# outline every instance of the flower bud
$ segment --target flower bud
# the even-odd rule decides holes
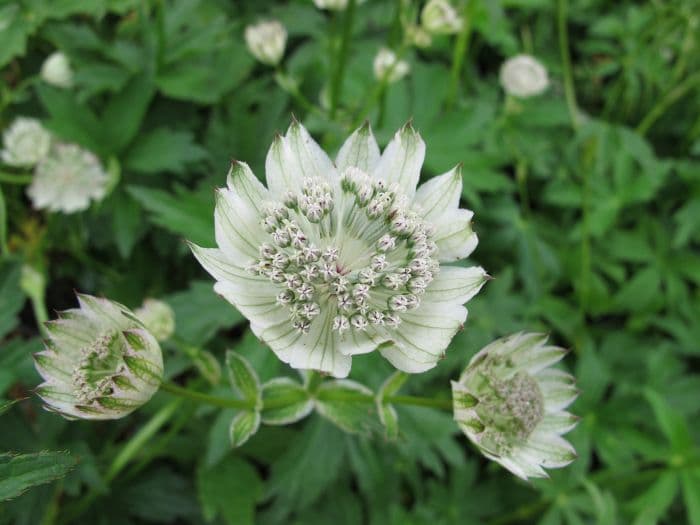
[[[37,393],[44,402],[47,410],[54,411],[69,419],[117,419],[125,416],[148,401],[158,389],[163,375],[163,364],[161,350],[156,340],[126,307],[110,300],[79,294],[78,299],[80,308],[60,312],[58,319],[46,323],[48,338],[45,342],[45,350],[34,355],[36,369],[45,381],[37,387]]]
[[[149,332],[160,342],[167,340],[175,332],[175,314],[171,307],[165,302],[153,299],[146,299],[141,307],[135,311],[135,315],[144,325]]]
[[[47,58],[42,65],[40,72],[41,78],[47,83],[60,88],[70,88],[73,84],[73,72],[68,57],[60,51],[56,51]]]
[[[419,48],[428,48],[432,43],[431,35],[425,29],[419,25],[413,24],[409,24],[404,29],[404,36],[405,40],[409,45],[413,45]]]
[[[51,143],[51,135],[38,120],[24,117],[17,117],[3,134],[3,149],[0,155],[3,162],[9,165],[19,167],[32,167],[48,154]]]
[[[544,66],[532,56],[521,54],[507,60],[502,66],[500,72],[500,82],[507,94],[517,97],[525,98],[538,95],[544,92],[547,88],[549,84],[547,72]]]
[[[430,0],[424,7],[421,13],[421,21],[422,25],[428,33],[435,34],[452,34],[457,33],[463,28],[463,20],[448,0]]]
[[[263,21],[256,24],[247,26],[245,30],[245,40],[248,48],[252,55],[262,63],[273,67],[279,64],[284,54],[287,37],[287,32],[284,26],[280,22],[273,20],[269,21]]]
[[[410,70],[410,65],[405,60],[399,60],[396,54],[391,50],[387,48],[381,48],[375,57],[373,65],[375,77],[381,81],[385,80],[390,83],[396,82],[408,74]]]
[[[462,430],[487,458],[496,461],[519,477],[548,477],[543,468],[556,468],[565,466],[576,458],[575,449],[560,436],[575,427],[577,418],[564,410],[578,395],[573,376],[561,371],[548,368],[563,357],[567,351],[560,348],[546,345],[547,336],[540,334],[518,333],[493,342],[474,356],[458,382],[452,382],[454,417]]]

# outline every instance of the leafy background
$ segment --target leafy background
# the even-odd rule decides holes
[[[21,186],[2,184],[0,238],[10,247],[0,266],[0,393],[6,400],[31,399],[1,409],[0,449],[14,453],[65,452],[33,456],[33,471],[23,471],[23,456],[1,456],[0,489],[11,471],[30,487],[39,468],[44,480],[63,477],[0,505],[0,523],[34,524],[245,523],[353,524],[700,523],[700,322],[700,90],[700,6],[696,0],[624,1],[468,0],[469,37],[457,90],[451,76],[455,38],[437,37],[429,49],[407,51],[411,74],[381,93],[370,71],[379,46],[400,43],[399,2],[370,0],[357,8],[338,112],[312,110],[276,83],[273,71],[253,62],[241,40],[244,25],[266,15],[281,19],[291,35],[284,65],[303,96],[318,106],[335,67],[329,56],[337,42],[338,22],[306,0],[271,2],[93,0],[23,0],[0,3],[0,107],[4,126],[16,115],[36,115],[60,138],[80,144],[121,166],[122,180],[108,199],[84,213],[70,216],[32,212]],[[328,151],[335,151],[352,126],[368,117],[382,145],[410,117],[428,144],[424,178],[464,163],[464,204],[474,209],[480,244],[473,258],[495,277],[471,304],[470,319],[437,369],[409,380],[405,392],[448,397],[449,383],[479,348],[498,336],[524,329],[549,331],[554,341],[574,350],[566,360],[583,390],[573,409],[582,419],[571,436],[580,458],[547,480],[524,483],[476,454],[448,414],[420,408],[399,408],[401,431],[398,441],[348,435],[315,416],[287,428],[265,427],[241,449],[229,450],[227,429],[232,413],[177,401],[163,392],[129,418],[109,423],[67,422],[42,410],[30,392],[39,380],[29,356],[41,346],[32,310],[19,285],[21,263],[30,263],[47,274],[47,307],[57,311],[74,305],[73,289],[103,295],[136,307],[145,296],[164,298],[177,312],[177,337],[192,348],[205,348],[222,361],[226,347],[247,356],[263,378],[292,373],[253,337],[242,317],[211,292],[211,282],[189,253],[181,238],[212,245],[213,188],[222,185],[230,157],[247,161],[260,177],[273,132],[285,130],[294,112]],[[525,50],[547,65],[553,85],[542,97],[506,102],[497,80],[502,60]],[[196,387],[226,395],[224,383],[210,388],[183,345],[165,344],[167,374]],[[68,54],[75,71],[75,89],[59,90],[37,80],[42,60],[56,48]],[[376,388],[391,371],[381,359],[372,355],[355,359],[351,377]],[[566,28],[573,74],[568,78],[561,52]],[[150,440],[135,441],[155,417],[162,423]],[[137,444],[136,453],[124,462],[124,451]]]

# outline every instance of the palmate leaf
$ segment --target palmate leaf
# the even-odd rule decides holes
[[[42,452],[30,454],[17,454],[6,453],[0,454],[0,502],[17,497],[31,487],[49,482],[61,478],[74,468],[77,462],[75,458],[67,452]]]

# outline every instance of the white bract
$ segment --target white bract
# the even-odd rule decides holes
[[[3,162],[9,165],[19,167],[32,167],[48,154],[51,144],[51,134],[44,128],[39,120],[25,117],[18,117],[13,122],[3,133],[3,149],[0,155]]]
[[[45,342],[45,350],[34,355],[35,367],[45,381],[37,387],[37,393],[45,403],[45,408],[59,413],[68,419],[117,419],[127,415],[150,399],[160,386],[163,373],[162,355],[158,343],[126,307],[116,302],[87,295],[78,295],[80,308],[61,312],[58,319],[46,323],[48,338]]]
[[[234,162],[228,177],[228,187],[217,191],[215,218],[216,249],[191,246],[197,259],[217,281],[214,289],[250,319],[252,331],[284,361],[296,368],[320,370],[342,378],[349,374],[352,356],[378,349],[395,367],[408,372],[422,372],[437,365],[454,334],[461,329],[468,313],[462,305],[477,293],[487,278],[483,269],[441,265],[467,257],[478,243],[471,226],[472,211],[459,208],[462,181],[459,167],[428,181],[416,190],[425,153],[424,141],[409,124],[398,131],[382,155],[368,124],[354,132],[343,144],[334,164],[301,124],[294,121],[285,136],[276,136],[266,159],[267,188],[260,183],[245,163]]]
[[[262,63],[270,66],[274,66],[278,65],[284,54],[287,38],[287,32],[284,26],[280,22],[273,20],[268,21],[264,21],[245,27],[245,40],[250,53],[258,60]]]
[[[457,33],[463,28],[463,20],[448,0],[430,0],[424,7],[421,13],[421,23],[427,32],[434,34],[450,34]]]
[[[544,92],[547,88],[549,83],[547,71],[543,65],[532,56],[521,54],[507,60],[502,66],[500,72],[500,82],[507,94],[518,97],[525,98],[535,96]]]
[[[578,396],[574,378],[566,373],[549,367],[560,360],[567,352],[562,348],[546,345],[547,335],[518,333],[493,342],[474,356],[458,381],[452,382],[454,417],[467,437],[474,442],[485,456],[497,462],[516,475],[524,479],[531,477],[548,477],[544,469],[565,467],[575,459],[576,453],[572,446],[560,436],[575,427],[577,417],[564,410]]]
[[[43,63],[40,71],[40,75],[43,80],[49,84],[62,88],[70,88],[73,84],[73,72],[68,57],[60,51],[56,51],[49,56]]]
[[[330,10],[334,10],[338,11],[346,9],[348,4],[348,0],[313,0],[317,8],[322,9]]]
[[[71,213],[89,208],[90,200],[101,200],[106,194],[109,181],[109,176],[104,170],[98,158],[92,153],[73,144],[57,144],[51,148],[47,157],[41,160],[36,167],[33,180],[27,192],[35,208]]]
[[[154,299],[146,299],[141,307],[135,310],[135,315],[145,326],[152,335],[159,341],[165,341],[175,332],[175,314],[172,308],[166,303],[162,301]]]
[[[395,52],[387,48],[381,48],[375,57],[373,64],[374,73],[376,78],[381,81],[385,80],[390,83],[396,82],[408,74],[410,70],[410,66],[408,62],[399,59]]]

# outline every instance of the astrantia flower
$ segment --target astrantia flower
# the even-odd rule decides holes
[[[379,80],[385,80],[391,83],[398,81],[409,73],[410,69],[409,63],[403,60],[399,60],[395,52],[387,48],[381,48],[378,52],[374,59],[373,66],[375,77]]]
[[[576,454],[572,446],[560,436],[575,427],[577,418],[564,410],[576,397],[575,379],[569,374],[549,367],[560,360],[566,353],[565,349],[546,345],[547,335],[518,333],[491,343],[474,356],[458,381],[452,382],[454,417],[467,437],[478,446],[482,453],[523,479],[548,476],[543,468],[556,468],[566,466],[575,459]]]
[[[547,88],[549,84],[547,72],[544,66],[532,56],[521,54],[507,60],[502,66],[500,72],[500,82],[507,94],[518,97],[525,98],[535,96],[544,92]]]
[[[11,166],[24,167],[31,167],[45,157],[49,151],[51,143],[51,134],[42,126],[41,122],[35,119],[23,117],[18,117],[13,122],[3,133],[3,149],[0,155],[3,162]]]
[[[421,13],[421,22],[423,26],[429,33],[438,34],[451,34],[459,32],[463,26],[463,21],[455,9],[448,0],[430,0],[424,7]]]
[[[115,302],[86,295],[78,295],[80,308],[61,312],[58,319],[45,323],[49,336],[45,343],[45,350],[35,355],[35,365],[44,382],[36,389],[49,411],[55,411],[68,418],[95,419],[114,419],[123,417],[148,401],[159,387],[163,373],[163,365],[160,347],[155,339],[126,307]]]
[[[395,367],[411,373],[433,368],[468,315],[463,304],[479,291],[487,277],[483,269],[442,265],[468,256],[478,243],[471,227],[472,212],[458,207],[462,183],[459,167],[430,180],[415,191],[426,149],[421,137],[409,124],[399,130],[382,155],[368,125],[356,130],[342,146],[334,164],[299,122],[293,122],[285,136],[276,136],[266,159],[267,188],[263,186],[244,163],[235,162],[228,176],[228,187],[217,192],[215,219],[217,250],[192,246],[195,256],[217,281],[214,289],[250,319],[252,331],[284,361],[297,368],[322,370],[341,378],[348,375],[353,355],[379,350]]]
[[[274,20],[270,20],[247,26],[244,35],[247,46],[251,54],[262,63],[271,66],[276,66],[283,57],[286,45],[287,36],[287,32],[284,26],[279,22]]]
[[[104,170],[98,158],[92,153],[73,144],[58,144],[51,148],[48,156],[40,161],[36,168],[33,180],[27,192],[35,208],[71,213],[89,208],[90,200],[101,200],[106,194],[109,181],[109,176]]]
[[[60,51],[56,51],[47,58],[42,65],[40,72],[41,78],[46,82],[57,87],[66,88],[70,88],[73,83],[73,72],[68,57]]]
[[[145,326],[152,335],[159,341],[165,341],[175,332],[175,314],[172,308],[166,303],[162,301],[153,299],[146,299],[141,307],[135,310],[135,315]]]

